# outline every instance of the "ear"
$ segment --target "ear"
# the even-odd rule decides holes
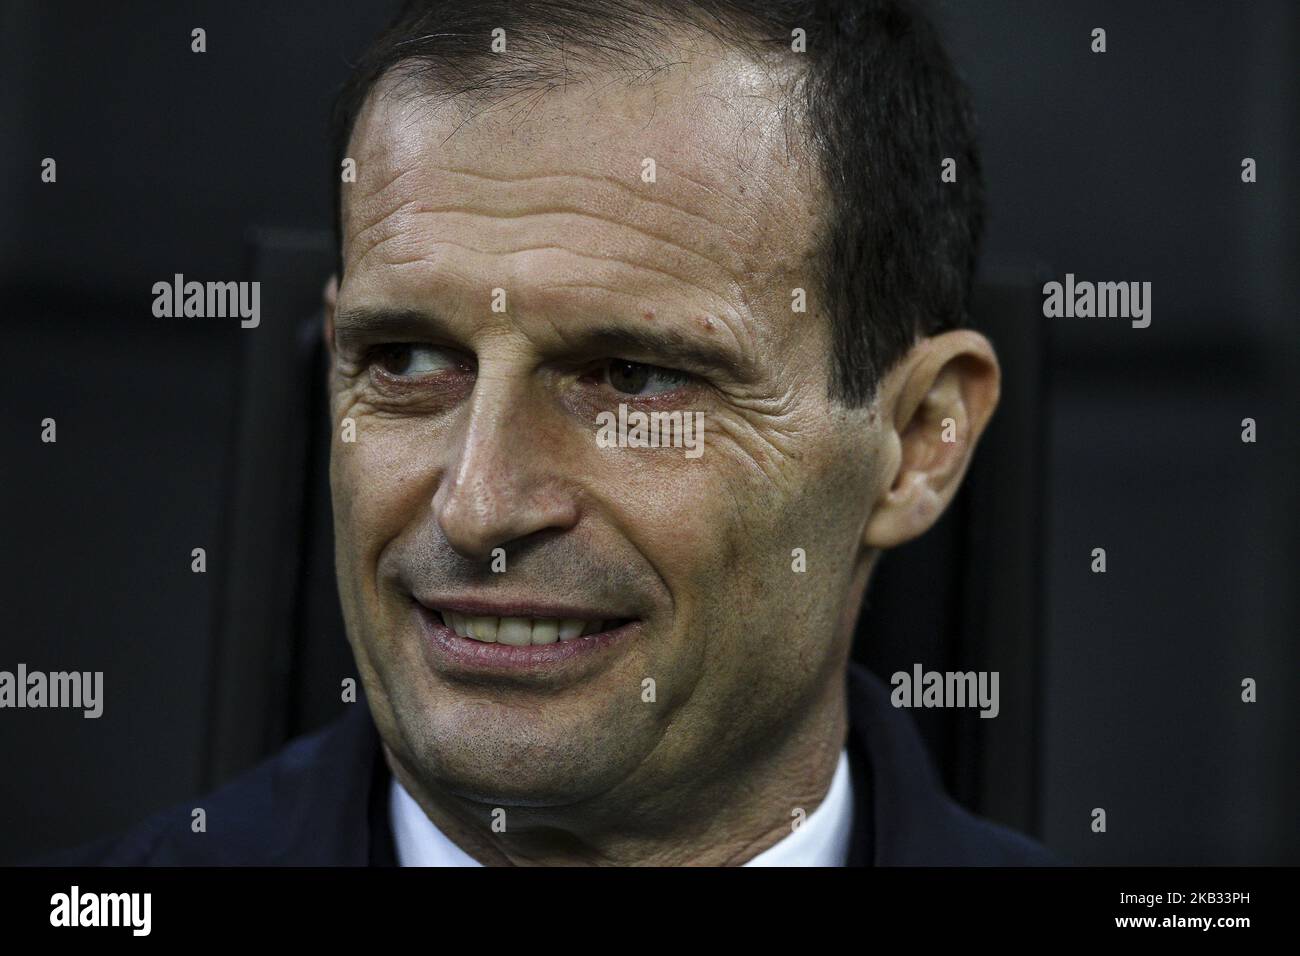
[[[992,345],[985,337],[971,330],[957,330],[921,340],[882,382],[878,408],[886,429],[887,470],[880,495],[864,529],[864,545],[873,548],[891,548],[918,537],[935,523],[956,494],[976,444],[996,406],[1000,387],[1000,371]]]
[[[322,296],[324,319],[322,331],[328,352],[332,358],[334,350],[334,324],[339,284],[337,274],[332,274],[323,288]]]

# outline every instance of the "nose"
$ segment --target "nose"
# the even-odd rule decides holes
[[[564,475],[559,453],[559,423],[545,421],[541,409],[505,377],[486,375],[482,367],[469,402],[468,415],[454,463],[443,476],[433,499],[433,512],[449,545],[465,558],[487,561],[494,551],[544,531],[565,531],[577,524],[578,506],[570,476]]]

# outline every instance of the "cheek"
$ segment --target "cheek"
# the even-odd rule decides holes
[[[736,648],[752,642],[755,629],[767,626],[765,604],[774,598],[769,583],[781,562],[779,541],[789,536],[779,532],[784,504],[781,495],[754,469],[714,447],[698,459],[686,460],[679,452],[642,450],[636,460],[623,464],[602,481],[602,495],[618,534],[632,543],[664,583],[672,601],[671,639],[653,650],[665,668],[670,663],[680,676],[693,672],[716,688],[719,669],[731,674],[752,672],[758,663],[738,657]]]
[[[589,474],[589,487],[602,502],[611,523],[648,560],[671,589],[675,603],[696,584],[716,572],[720,555],[718,533],[734,519],[727,494],[719,493],[726,482],[707,462],[709,456],[690,461],[677,449],[637,449],[604,453],[593,464],[596,470]]]
[[[753,449],[728,433],[715,431],[699,458],[689,459],[676,449],[610,451],[590,461],[592,489],[609,510],[609,519],[655,568],[671,592],[676,615],[715,625],[736,621],[751,623],[757,615],[753,609],[776,599],[771,586],[789,587],[791,548],[810,548],[825,541],[824,530],[813,526],[810,517],[824,517],[827,496],[822,486],[829,480],[815,443],[778,449],[761,446],[771,460],[764,468]]]
[[[689,549],[696,555],[709,555],[696,575],[710,590],[698,595],[701,601],[717,604],[706,612],[722,621],[718,632],[742,647],[742,655],[762,643],[764,660],[774,669],[808,666],[834,650],[832,635],[841,631],[839,612],[861,553],[861,534],[870,506],[873,469],[871,449],[862,429],[819,431],[809,427],[782,462],[780,482],[754,476],[753,469],[740,469],[715,481],[689,533]]]
[[[336,429],[331,455],[330,476],[333,501],[337,553],[341,563],[345,556],[349,567],[373,570],[384,547],[431,508],[433,478],[429,462],[419,455],[422,444],[385,423],[357,418],[355,442],[343,441]]]

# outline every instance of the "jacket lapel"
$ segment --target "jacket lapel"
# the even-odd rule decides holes
[[[362,696],[310,751],[280,768],[273,783],[273,817],[280,838],[275,849],[276,862],[306,866],[363,866],[393,858],[391,833],[387,821],[386,794],[388,772],[368,705]],[[380,833],[373,833],[379,823]]]
[[[857,663],[849,665],[850,752],[857,755],[863,788],[855,775],[855,817],[851,856],[849,865],[947,865],[976,863],[979,858],[968,853],[971,822],[947,795],[911,716],[892,706],[885,683]]]

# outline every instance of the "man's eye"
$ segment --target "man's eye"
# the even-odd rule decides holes
[[[370,360],[388,374],[397,377],[412,377],[438,372],[456,366],[454,362],[444,349],[413,343],[394,343],[377,347],[370,352]]]
[[[690,376],[681,372],[651,365],[614,359],[607,364],[605,377],[609,385],[620,393],[639,396],[646,396],[667,393],[681,387],[690,381]]]

